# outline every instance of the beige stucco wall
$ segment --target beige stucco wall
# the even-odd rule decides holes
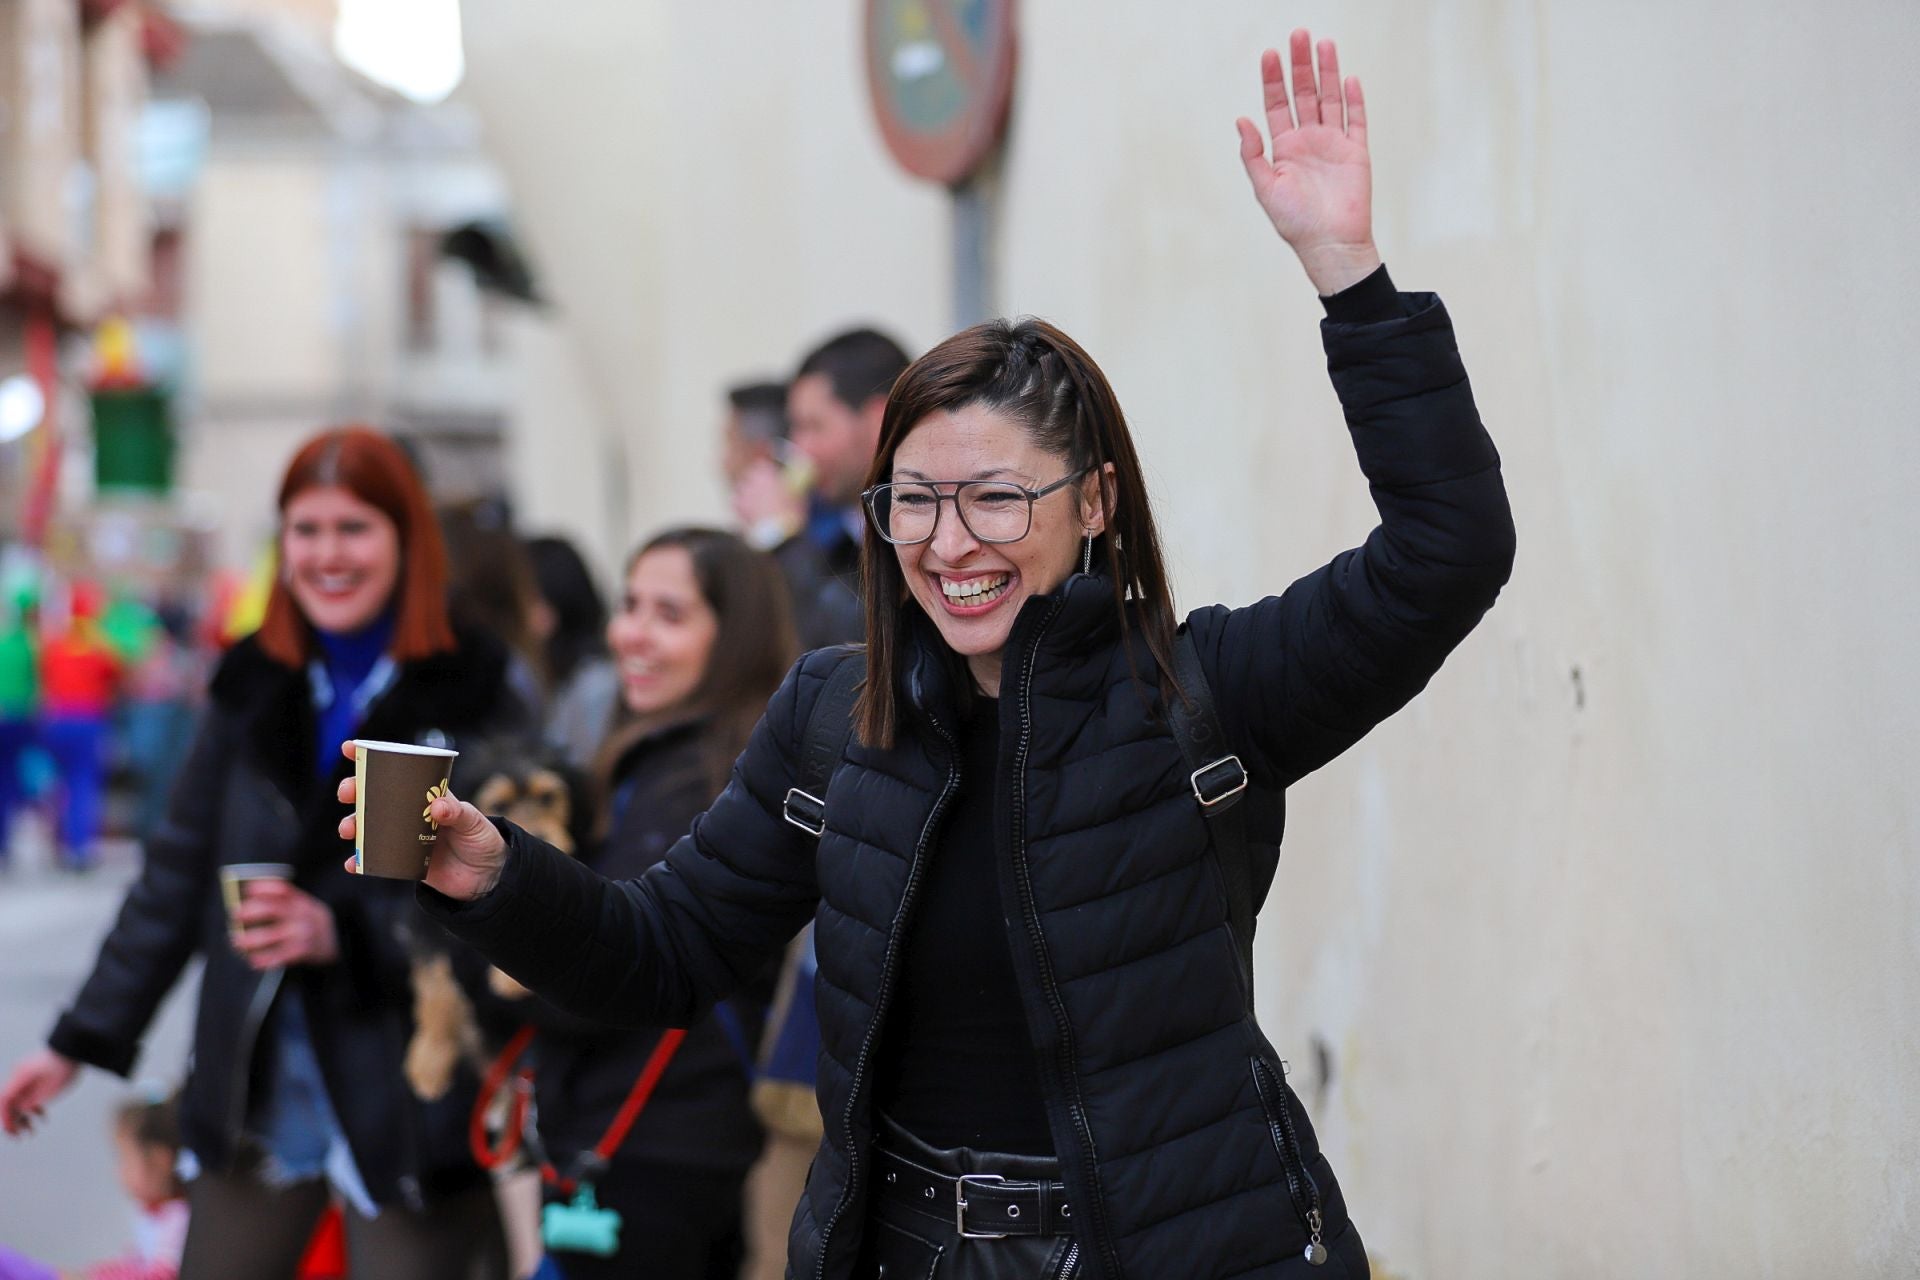
[[[1282,876],[1261,922],[1262,1014],[1309,1101],[1372,1247],[1406,1276],[1908,1276],[1920,1271],[1920,866],[1916,850],[1920,518],[1909,499],[1916,475],[1912,215],[1920,10],[1900,0],[1783,4],[1424,3],[1182,6],[1041,0],[1022,6],[1022,67],[1000,201],[999,305],[1055,318],[1103,360],[1140,435],[1186,604],[1254,599],[1364,535],[1372,516],[1320,364],[1312,295],[1244,191],[1231,120],[1256,105],[1255,54],[1298,20],[1338,36],[1372,108],[1379,238],[1401,284],[1443,293],[1507,468],[1522,540],[1519,569],[1500,605],[1417,703],[1295,792]],[[781,365],[843,318],[876,317],[924,344],[947,327],[947,199],[893,169],[866,117],[853,4],[693,6],[596,0],[560,23],[504,0],[465,4],[470,81],[546,282],[580,336],[583,372],[599,389],[630,479],[629,536],[672,517],[722,514],[710,477],[716,390],[732,374]],[[1318,1089],[1314,1039],[1326,1045],[1332,1080]],[[561,475],[593,478],[558,451]]]

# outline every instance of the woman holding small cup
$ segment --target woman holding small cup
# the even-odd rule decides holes
[[[261,630],[225,655],[211,683],[210,705],[143,862],[91,974],[40,1050],[22,1059],[0,1090],[0,1123],[10,1135],[27,1132],[87,1064],[126,1075],[157,1006],[196,952],[206,958],[181,1117],[193,1218],[181,1270],[182,1280],[289,1278],[330,1199],[346,1204],[350,1265],[356,1278],[505,1274],[504,1245],[490,1184],[466,1151],[464,1125],[475,1087],[470,1077],[435,1104],[421,1104],[402,1083],[401,1060],[413,1027],[408,938],[413,886],[400,880],[353,883],[338,861],[333,793],[349,769],[334,745],[351,735],[449,749],[519,727],[526,717],[505,688],[506,651],[494,641],[454,632],[447,616],[445,551],[425,489],[403,450],[384,434],[356,426],[322,432],[296,453],[279,491],[281,567]]]
[[[534,991],[582,1017],[666,1021],[693,1017],[762,966],[809,920],[814,926],[822,1140],[790,1233],[789,1275],[817,1280],[1229,1280],[1366,1277],[1365,1247],[1282,1061],[1254,1013],[1253,919],[1275,876],[1288,788],[1353,745],[1420,692],[1492,604],[1511,571],[1515,536],[1496,451],[1479,418],[1446,310],[1434,295],[1399,291],[1372,241],[1368,122],[1359,80],[1342,77],[1336,47],[1301,30],[1259,60],[1267,133],[1240,119],[1240,158],[1257,202],[1320,296],[1328,368],[1379,523],[1363,543],[1251,605],[1176,612],[1141,459],[1111,384],[1087,351],[1056,327],[1032,320],[981,323],[932,347],[891,385],[865,498],[865,652],[809,654],[776,693],[723,792],[657,868],[610,882],[459,800],[435,802],[443,828],[420,899],[424,911]],[[1230,519],[1283,491],[1242,475],[1205,494]],[[1257,464],[1195,423],[1186,434],[1223,469]],[[1296,398],[1256,386],[1280,422]]]

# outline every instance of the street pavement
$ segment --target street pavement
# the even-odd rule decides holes
[[[130,1206],[118,1186],[109,1125],[118,1104],[146,1089],[171,1090],[180,1079],[189,1049],[193,999],[198,983],[197,961],[178,983],[149,1030],[131,1082],[85,1068],[76,1085],[53,1106],[32,1137],[0,1140],[0,1243],[56,1265],[77,1266],[123,1253],[130,1241]],[[126,887],[137,872],[137,855],[130,844],[106,848],[98,869],[80,877],[29,864],[0,872],[0,1072],[8,1072],[21,1056],[42,1045],[53,1020],[84,980]]]

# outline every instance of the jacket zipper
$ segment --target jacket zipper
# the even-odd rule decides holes
[[[1104,1216],[1097,1189],[1097,1157],[1080,1092],[1069,1018],[1062,1002],[1040,925],[1025,853],[1025,799],[1026,771],[1032,733],[1032,687],[1040,640],[1061,606],[1057,600],[1045,615],[1037,621],[1022,663],[1019,693],[1020,735],[1016,750],[1012,813],[1012,859],[1024,918],[1042,973],[1042,988],[1055,1019],[1058,1036],[1059,1074],[1069,1116],[1079,1140],[1082,1171],[1089,1196],[1089,1237],[1103,1244],[1109,1274],[1117,1277],[1123,1273],[1104,1230]],[[1068,1257],[1078,1265],[1077,1242]]]
[[[949,754],[946,782],[926,820],[916,844],[900,906],[890,930],[874,1015],[864,1036],[850,1084],[845,1122],[845,1146],[848,1162],[847,1186],[821,1231],[815,1270],[816,1280],[825,1280],[829,1245],[835,1227],[859,1192],[862,1164],[854,1130],[855,1102],[860,1096],[880,1020],[898,964],[903,922],[908,918],[930,839],[959,780],[957,742],[937,718],[929,714],[928,720],[947,746]]]
[[[1079,1257],[1079,1245],[1077,1241],[1071,1241],[1061,1268],[1057,1275],[1055,1280],[1070,1280],[1077,1274]]]
[[[1260,1056],[1250,1059],[1255,1085],[1296,1211],[1309,1235],[1309,1242],[1303,1255],[1312,1265],[1322,1265],[1328,1257],[1322,1236],[1324,1224],[1320,1191],[1304,1162],[1293,1121],[1283,1093],[1276,1092],[1272,1067]]]

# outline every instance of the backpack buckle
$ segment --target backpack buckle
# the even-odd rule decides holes
[[[796,787],[787,792],[783,807],[783,820],[817,838],[823,835],[825,828],[824,800]]]
[[[1211,810],[1232,800],[1248,788],[1249,777],[1238,755],[1227,755],[1193,770],[1189,780],[1194,795],[1203,810]]]

